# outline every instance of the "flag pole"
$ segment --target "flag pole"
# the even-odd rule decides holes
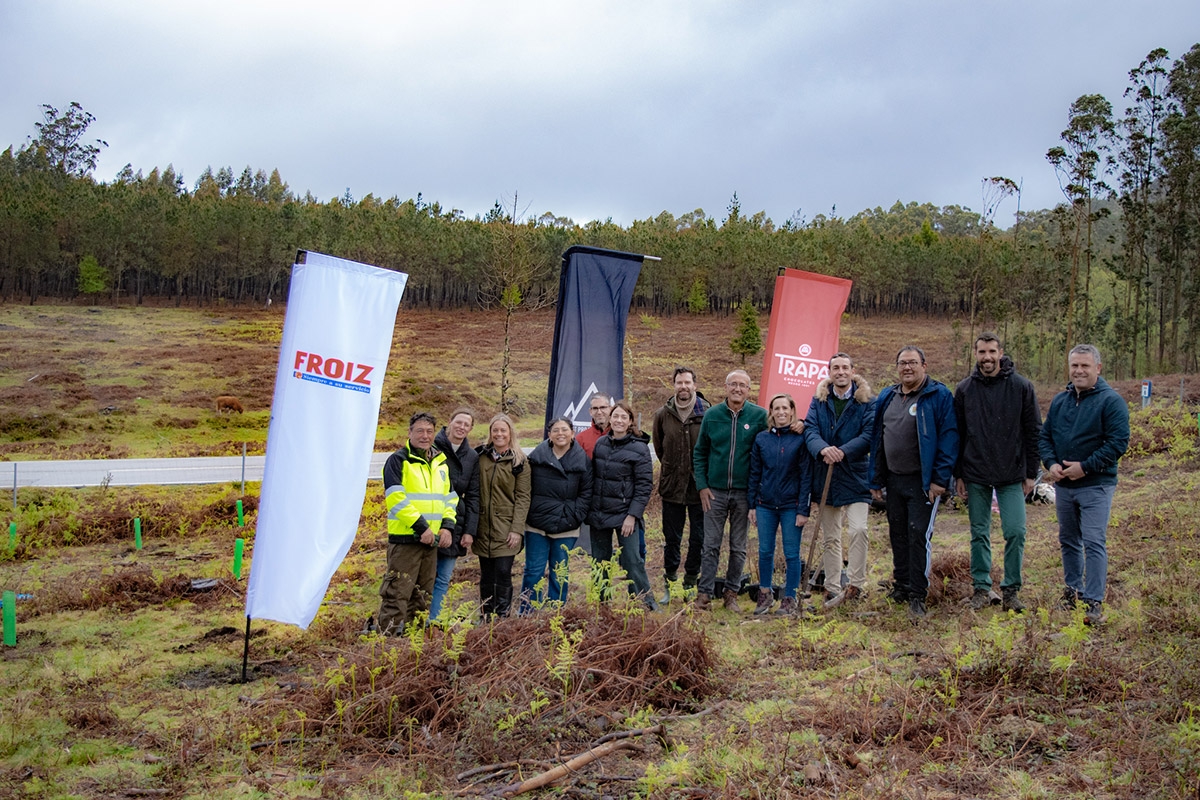
[[[250,615],[246,615],[246,624],[244,642],[243,659],[241,677],[241,683],[247,683],[247,671],[250,633],[251,619]]]

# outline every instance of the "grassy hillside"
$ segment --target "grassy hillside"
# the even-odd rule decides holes
[[[1123,462],[1109,537],[1110,579],[1107,625],[1094,629],[1056,606],[1062,580],[1053,508],[1030,505],[1024,616],[969,611],[960,600],[970,593],[965,510],[947,509],[938,519],[929,619],[916,626],[875,587],[891,573],[885,520],[871,515],[870,594],[859,604],[797,619],[764,619],[720,610],[699,615],[677,600],[667,613],[646,615],[623,598],[602,609],[583,558],[573,558],[571,601],[565,611],[387,641],[358,633],[375,608],[384,564],[382,491],[371,486],[356,540],[310,630],[255,621],[248,683],[240,683],[245,584],[229,574],[234,538],[243,535],[251,569],[258,486],[241,499],[235,486],[19,491],[16,548],[0,539],[0,589],[17,592],[17,645],[0,651],[0,797],[477,797],[552,769],[576,754],[602,754],[536,794],[581,797],[1185,798],[1200,790],[1200,509],[1195,418],[1165,404],[1134,416],[1131,452]],[[264,440],[281,314],[0,306],[0,407],[5,458],[202,453]],[[386,385],[380,447],[397,441],[399,419],[428,404],[443,414],[462,401],[491,410],[497,389],[496,317],[470,313],[452,319],[417,314],[400,320]],[[706,388],[737,362],[727,348],[735,320],[685,317],[630,324],[630,362],[637,405],[648,412],[666,396],[665,382],[675,361],[694,363]],[[950,324],[917,320],[846,320],[842,340],[878,386],[901,340],[927,345],[933,374],[949,382],[965,373]],[[522,318],[516,390],[526,437],[538,430],[552,316]],[[455,605],[470,616],[478,563],[460,560]],[[649,574],[657,587],[662,576],[660,519],[653,509],[648,518]],[[218,417],[211,396],[237,393],[248,407],[244,416]],[[133,548],[133,517],[143,520],[144,549]],[[237,527],[236,500],[247,510],[247,528]],[[196,579],[217,579],[208,590],[192,590]]]

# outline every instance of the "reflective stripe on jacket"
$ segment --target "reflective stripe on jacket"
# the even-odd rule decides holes
[[[432,530],[436,536],[441,529],[454,530],[458,497],[451,483],[445,455],[435,450],[431,461],[407,447],[402,447],[390,456],[384,467],[385,501],[388,513],[388,531],[389,543],[411,543],[414,538],[418,538],[427,530]]]

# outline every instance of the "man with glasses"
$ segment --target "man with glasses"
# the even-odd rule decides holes
[[[575,439],[591,459],[596,441],[609,430],[609,416],[612,405],[612,399],[607,395],[601,392],[595,392],[590,399],[589,412],[593,424],[587,429],[577,434]]]
[[[907,345],[900,349],[896,359],[899,383],[884,389],[877,397],[869,465],[870,486],[873,499],[881,500],[886,487],[886,505],[894,570],[893,601],[907,603],[910,615],[915,619],[924,618],[931,558],[931,536],[937,506],[953,480],[953,471],[959,448],[959,440],[952,394],[945,385],[927,376],[925,353],[916,345]]]
[[[750,455],[754,438],[767,427],[767,413],[765,409],[747,400],[751,387],[749,375],[741,369],[728,373],[725,383],[727,395],[725,401],[710,408],[704,415],[693,452],[693,472],[704,515],[704,540],[696,606],[702,610],[709,608],[713,596],[725,526],[729,523],[729,556],[723,595],[725,609],[739,611],[737,596],[748,547],[748,490]]]

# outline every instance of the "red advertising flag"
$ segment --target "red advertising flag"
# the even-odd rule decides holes
[[[788,392],[795,399],[798,417],[804,417],[817,384],[828,375],[828,361],[839,349],[840,320],[850,293],[853,281],[787,268],[776,280],[759,399],[759,404],[765,407],[774,395]]]

